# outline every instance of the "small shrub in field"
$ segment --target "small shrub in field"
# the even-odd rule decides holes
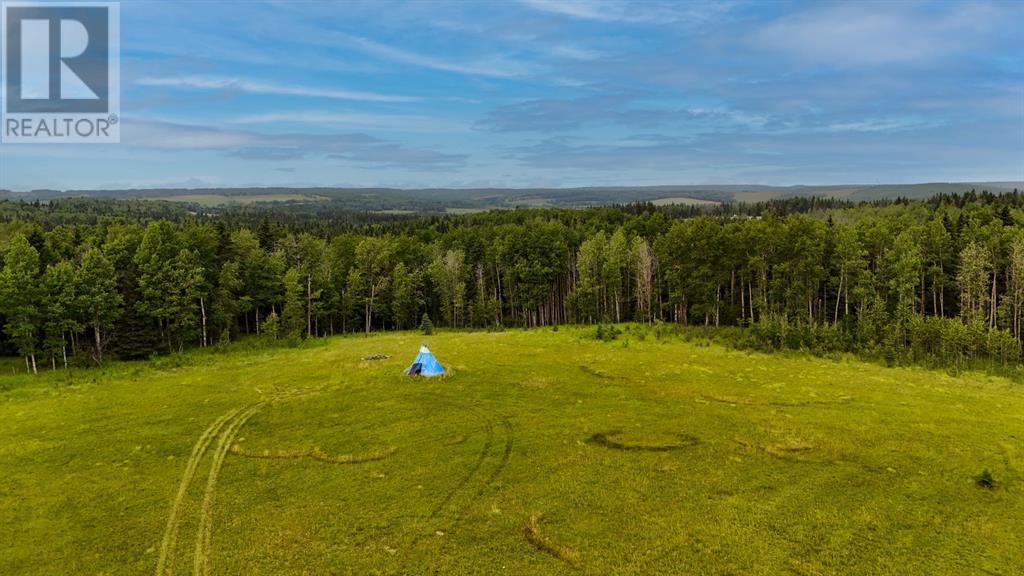
[[[433,325],[430,319],[428,314],[424,313],[421,320],[420,328],[424,335],[433,335]]]
[[[267,340],[276,340],[279,336],[279,319],[276,311],[272,311],[270,315],[266,319],[263,324],[261,332],[261,337]]]
[[[303,344],[304,340],[302,336],[293,334],[290,334],[282,338],[279,338],[279,342],[282,343],[286,347],[290,348],[294,348],[298,347]]]
[[[654,335],[657,340],[662,340],[666,336],[666,332],[665,323],[659,319],[654,320]]]
[[[617,339],[623,332],[613,324],[606,325],[602,323],[597,325],[595,335],[595,339],[602,341],[611,341]]]
[[[975,482],[978,487],[991,490],[995,488],[996,483],[995,479],[989,469],[985,468],[979,475],[975,477]]]

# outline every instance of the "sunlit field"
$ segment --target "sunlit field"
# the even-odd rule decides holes
[[[996,378],[794,356],[756,354],[632,333],[608,343],[591,339],[592,328],[489,333],[396,334],[328,339],[300,348],[203,353],[32,377],[0,373],[0,574],[800,574],[1018,574],[1024,571],[1024,395],[1018,385]],[[424,340],[451,374],[443,379],[409,378],[401,374]],[[988,468],[995,486],[980,486],[975,477]]]

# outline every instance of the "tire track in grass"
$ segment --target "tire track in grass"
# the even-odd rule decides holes
[[[508,418],[502,415],[500,417],[502,425],[505,430],[506,440],[502,458],[500,465],[489,477],[487,485],[491,485],[496,481],[498,477],[505,469],[510,461],[511,455],[515,442],[515,430]]]
[[[219,417],[205,429],[194,446],[189,458],[178,490],[172,503],[157,565],[156,576],[164,576],[173,573],[173,567],[182,514],[183,503],[201,462],[213,441],[229,421],[228,430],[234,429],[231,435],[231,440],[252,414],[239,416],[245,407],[240,407],[229,411]],[[274,394],[269,401],[274,403],[318,394],[323,387],[307,390],[290,390]],[[211,472],[214,485],[224,458],[220,451],[223,445],[219,444]],[[206,550],[208,550],[211,532],[208,518],[205,514],[199,519],[207,524],[201,524],[201,534],[205,534]],[[204,503],[212,512],[212,493],[209,478]],[[261,402],[248,407],[254,413],[267,402]],[[225,443],[230,449],[231,441]],[[204,570],[208,572],[208,567],[204,566]],[[224,442],[225,436],[220,437]]]
[[[449,490],[426,518],[426,522],[430,522],[438,518],[451,502],[477,474],[489,455],[493,444],[493,422],[484,414],[470,407],[469,411],[481,416],[482,428],[485,434],[484,444],[474,462],[453,488]],[[420,530],[410,543],[411,547],[417,546],[426,535],[425,530]]]
[[[461,523],[466,517],[470,510],[485,493],[490,488],[494,485],[498,478],[508,465],[515,442],[515,434],[514,429],[507,417],[498,414],[504,432],[505,440],[501,459],[496,467],[487,477],[485,481],[457,512],[452,521],[453,527]],[[433,573],[439,575],[442,571],[441,566],[446,554],[447,538],[440,545],[434,565]],[[484,415],[490,420],[489,416]]]
[[[501,460],[499,462],[497,466],[487,477],[485,481],[470,498],[459,510],[454,519],[454,523],[458,523],[465,518],[469,510],[484,493],[489,488],[494,485],[497,479],[507,466],[510,460],[515,440],[514,428],[506,417],[499,415],[505,437]]]
[[[454,498],[473,478],[478,472],[489,455],[493,445],[494,437],[494,431],[493,422],[487,415],[475,410],[482,417],[486,438],[485,443],[475,462],[467,472],[454,487],[446,495],[430,514],[429,518],[436,518],[448,505]]]
[[[225,423],[236,415],[240,409],[236,408],[222,415],[206,428],[197,441],[186,464],[186,468],[171,506],[167,525],[162,543],[156,572],[156,576],[163,576],[173,563],[175,546],[180,525],[183,501],[192,482],[199,464],[211,443]]]
[[[221,433],[207,480],[202,506],[200,511],[199,527],[197,531],[193,567],[193,576],[204,576],[209,574],[209,552],[212,540],[212,523],[213,507],[216,484],[227,453],[238,432],[246,422],[262,408],[264,403],[261,402],[250,406],[234,418],[225,430]]]

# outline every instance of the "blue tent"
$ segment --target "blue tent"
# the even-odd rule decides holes
[[[418,375],[430,377],[435,376],[443,376],[445,372],[444,368],[426,346],[422,344],[419,353],[405,373],[408,375]]]

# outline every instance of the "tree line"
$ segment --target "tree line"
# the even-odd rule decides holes
[[[145,204],[92,201],[4,208],[0,229],[0,352],[23,356],[28,370],[103,363],[108,357],[135,358],[228,342],[243,337],[302,339],[343,333],[414,329],[426,315],[434,324],[454,328],[493,328],[632,321],[707,326],[738,326],[761,347],[865,352],[900,361],[964,364],[978,359],[1012,365],[1020,360],[1024,296],[1024,198],[1017,193],[998,196],[972,193],[915,201],[904,200],[855,205],[836,201],[789,200],[755,210],[741,206],[696,213],[641,204],[585,209],[527,209],[444,217],[323,216],[307,220],[292,213],[193,214],[161,204],[150,214]]]

